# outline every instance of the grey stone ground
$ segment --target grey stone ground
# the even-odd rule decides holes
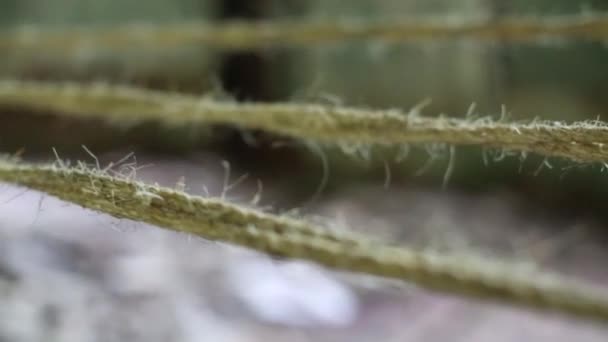
[[[594,324],[430,293],[407,286],[394,287],[391,283],[367,277],[335,273],[305,262],[271,260],[257,253],[91,212],[38,193],[6,185],[0,185],[0,341],[15,342],[46,341],[461,341],[608,341],[608,329]],[[426,245],[457,252],[469,245],[482,253],[512,257],[517,261],[535,259],[545,267],[601,284],[608,279],[608,272],[603,265],[607,252],[606,246],[589,235],[596,223],[578,219],[570,221],[530,212],[508,194],[476,196],[393,187],[387,191],[379,184],[377,188],[356,188],[316,202],[310,210],[336,223],[407,244]],[[184,174],[190,192],[203,193],[203,183],[212,195],[221,194],[223,174],[218,157],[211,156],[193,161],[154,161],[155,165],[139,172],[139,178],[171,186]],[[227,195],[243,202],[253,198],[257,190],[254,182],[244,182]],[[263,204],[281,200],[281,191],[266,183]]]

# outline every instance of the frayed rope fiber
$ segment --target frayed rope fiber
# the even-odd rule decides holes
[[[599,290],[553,275],[521,270],[504,263],[494,262],[480,258],[451,256],[386,245],[349,232],[323,229],[304,221],[274,215],[245,208],[220,200],[192,196],[177,190],[144,184],[120,175],[113,176],[103,170],[87,168],[83,163],[76,167],[68,167],[59,161],[52,165],[31,165],[7,158],[0,158],[0,180],[40,191],[78,205],[114,216],[152,224],[172,230],[197,235],[206,239],[239,245],[272,255],[312,261],[331,268],[403,280],[431,290],[512,304],[535,309],[553,311],[584,318],[608,321],[608,297]]]
[[[230,124],[251,129],[261,129],[293,137],[330,143],[395,145],[414,143],[443,143],[457,145],[480,145],[491,148],[535,153],[550,157],[561,157],[582,162],[608,162],[608,125],[597,120],[569,123],[547,121],[515,122],[494,121],[487,118],[477,119],[436,118],[419,116],[417,110],[406,112],[395,110],[371,110],[311,104],[299,104],[281,103],[276,104],[219,102],[209,98],[147,90],[123,86],[112,86],[101,84],[45,83],[10,81],[0,81],[0,105],[22,106],[28,108],[52,111],[79,118],[96,118],[123,125],[154,121],[170,126],[198,124]]]

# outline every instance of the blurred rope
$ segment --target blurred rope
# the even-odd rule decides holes
[[[434,17],[414,17],[369,21],[350,19],[342,19],[307,21],[235,21],[220,23],[197,23],[160,26],[156,25],[136,24],[100,29],[71,28],[63,30],[32,26],[18,28],[0,33],[0,48],[11,49],[32,49],[42,51],[49,48],[64,51],[92,48],[129,48],[135,46],[163,48],[186,44],[202,44],[225,49],[241,49],[264,48],[272,46],[299,45],[307,46],[356,40],[415,41],[446,39],[469,39],[487,41],[504,41],[515,42],[536,41],[549,38],[608,40],[608,14],[598,13],[575,15],[522,17],[474,17],[470,18],[458,16]]]

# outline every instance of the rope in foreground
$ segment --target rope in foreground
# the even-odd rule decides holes
[[[123,176],[111,176],[102,170],[91,169],[81,164],[77,167],[68,167],[59,162],[52,165],[33,165],[6,158],[0,160],[0,180],[43,192],[69,202],[117,217],[153,224],[167,229],[196,235],[206,239],[239,245],[271,255],[312,261],[333,269],[356,272],[402,280],[424,288],[440,292],[495,301],[534,309],[558,312],[582,318],[608,321],[608,297],[596,289],[553,275],[526,272],[502,263],[479,258],[450,256],[385,245],[351,233],[322,229],[306,222],[252,210],[219,200],[192,196],[177,190],[144,184]]]

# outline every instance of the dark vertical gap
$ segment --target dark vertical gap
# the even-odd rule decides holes
[[[237,169],[245,170],[251,177],[269,181],[276,186],[285,187],[285,194],[290,193],[298,204],[311,195],[311,190],[318,186],[320,175],[315,171],[308,171],[313,167],[317,167],[318,161],[311,167],[309,159],[298,147],[290,146],[274,147],[277,140],[284,141],[288,139],[272,133],[255,130],[242,131],[235,128],[225,127],[223,138],[219,148],[229,159]],[[275,47],[270,50],[255,50],[226,52],[223,56],[219,76],[223,89],[238,101],[254,101],[267,102],[285,100],[289,93],[289,86],[285,80],[291,69],[290,61],[292,56],[288,50]],[[224,21],[233,20],[262,20],[271,18],[275,6],[284,6],[288,2],[268,0],[221,0],[219,18]],[[286,196],[282,201],[286,208],[292,205]],[[298,179],[298,186],[293,185],[293,179]]]
[[[221,66],[219,72],[219,76],[223,90],[227,92],[238,101],[269,101],[276,100],[271,91],[270,76],[273,71],[269,58],[265,58],[260,51],[252,50],[228,51],[221,58]],[[246,141],[242,132],[234,128],[226,127],[226,139],[222,141],[224,151],[240,163],[246,164],[250,167],[259,164],[259,154],[268,155],[261,148],[260,144],[266,135],[258,131],[248,131],[247,136],[254,138]],[[220,4],[219,18],[224,21],[237,20],[255,21],[267,18],[269,6],[269,0],[222,0]]]
[[[221,58],[221,66],[219,72],[219,77],[223,89],[238,101],[250,101],[266,102],[279,100],[281,96],[274,89],[281,88],[273,84],[273,74],[281,67],[282,57],[274,51],[248,50],[241,51],[228,51]],[[257,166],[265,162],[261,159],[273,158],[276,153],[270,149],[270,142],[274,141],[274,136],[269,133],[251,130],[246,133],[247,140],[244,136],[243,132],[233,128],[224,128],[227,130],[226,139],[222,141],[222,149],[241,163],[246,164],[248,168]],[[224,21],[237,20],[244,20],[251,21],[267,19],[270,17],[272,0],[224,0],[220,1],[219,18]]]
[[[272,71],[268,60],[258,52],[254,51],[240,51],[236,52],[229,52],[222,56],[222,63],[220,73],[220,78],[223,88],[239,101],[269,101],[274,99],[269,84],[269,73]],[[246,1],[238,0],[223,0],[221,3],[220,18],[223,20],[259,20],[265,18],[270,3],[266,0],[250,0]]]

